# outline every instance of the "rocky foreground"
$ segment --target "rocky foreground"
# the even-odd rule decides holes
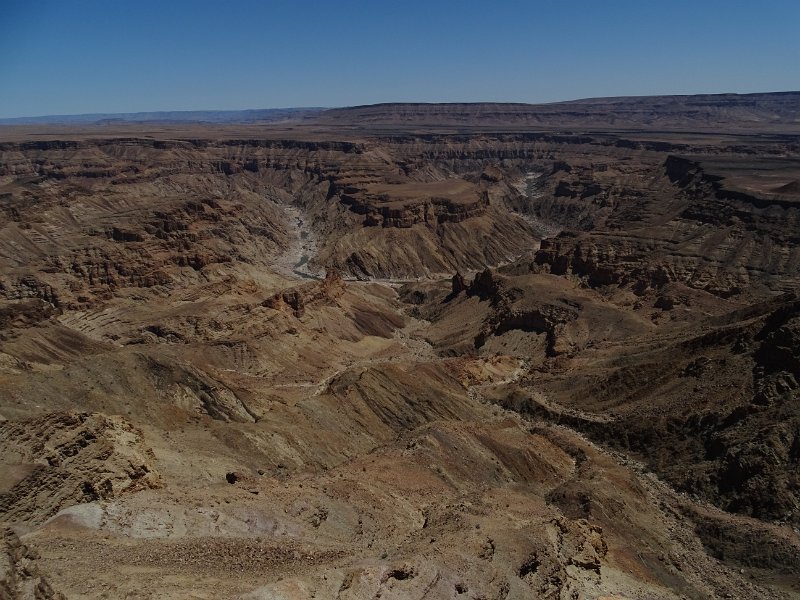
[[[252,126],[231,130],[198,127],[187,136],[168,129],[123,136],[65,130],[64,135],[0,134],[0,181],[0,513],[5,530],[0,555],[0,597],[7,598],[796,598],[800,593],[800,139],[789,131],[792,95],[751,106],[745,127],[729,101],[713,104],[707,132],[680,133],[685,113],[661,103],[625,102],[628,126],[579,129],[539,132],[516,104],[481,120],[472,107],[447,109],[390,105],[333,111],[295,128]],[[664,132],[638,121],[658,112]],[[573,116],[600,108],[575,107]],[[548,119],[565,118],[562,105]]]

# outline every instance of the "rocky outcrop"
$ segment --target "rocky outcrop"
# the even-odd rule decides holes
[[[145,446],[142,432],[120,417],[105,416],[101,413],[55,413],[20,421],[0,421],[0,449],[4,470],[17,480],[0,495],[0,514],[4,520],[11,522],[41,523],[62,509],[75,504],[113,498],[121,494],[160,486],[160,477],[154,465],[155,458],[151,450]]]
[[[466,291],[468,295],[476,296],[492,305],[492,310],[488,318],[484,322],[473,343],[476,349],[482,348],[490,337],[497,336],[513,330],[546,335],[546,351],[549,356],[555,356],[564,352],[569,348],[569,343],[562,338],[567,325],[579,317],[576,309],[563,302],[549,303],[526,297],[522,289],[516,287],[508,280],[488,268],[476,275]]]
[[[575,275],[586,279],[589,285],[595,287],[605,285],[643,283],[647,286],[661,286],[670,281],[668,272],[660,265],[651,263],[647,241],[621,238],[613,244],[594,243],[591,238],[568,232],[563,232],[554,238],[543,240],[534,260],[537,265],[546,265],[551,273],[557,275]]]
[[[66,600],[65,596],[53,588],[48,579],[42,575],[37,563],[40,556],[35,549],[22,542],[16,533],[10,528],[4,530],[0,544],[0,597],[4,600]]]
[[[38,298],[35,298],[0,304],[0,332],[6,329],[30,327],[50,318],[59,313],[59,312],[51,303]]]
[[[468,289],[466,281],[462,274],[460,272],[456,272],[456,274],[452,277],[451,282],[451,295],[455,296]]]
[[[486,268],[475,275],[475,276],[467,289],[467,293],[478,297],[482,300],[488,300],[495,304],[500,304],[510,299],[501,293],[501,289],[503,278],[489,268]]]
[[[11,301],[35,298],[47,303],[57,309],[61,304],[59,293],[49,284],[32,275],[24,275],[24,276],[6,279],[0,279],[0,295]]]
[[[754,338],[760,343],[754,354],[755,363],[754,374],[756,395],[754,401],[759,404],[770,404],[777,400],[798,394],[800,375],[800,303],[793,303],[775,312],[766,323],[764,327]]]
[[[332,302],[344,292],[345,284],[339,272],[332,268],[327,273],[325,278],[319,282],[312,282],[284,290],[263,301],[262,306],[276,310],[290,310],[296,318],[301,318],[305,313],[307,307]]]

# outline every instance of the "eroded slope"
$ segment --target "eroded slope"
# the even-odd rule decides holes
[[[0,510],[8,526],[2,575],[10,597],[66,597],[417,598],[624,598],[798,597],[798,364],[796,140],[778,136],[749,138],[520,133],[370,135],[342,142],[304,132],[296,138],[146,139],[5,143],[0,158],[0,434],[3,471]]]

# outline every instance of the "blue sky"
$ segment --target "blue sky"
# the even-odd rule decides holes
[[[329,2],[138,0],[0,0],[0,118],[51,114],[350,105],[394,101],[507,101],[542,102],[596,96],[800,90],[800,0],[723,1],[719,0],[532,0],[528,2],[363,1],[333,0]]]

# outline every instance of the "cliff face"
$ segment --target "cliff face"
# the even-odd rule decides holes
[[[583,211],[590,211],[585,232],[573,231],[543,241],[534,261],[559,275],[572,274],[585,279],[591,286],[622,285],[641,291],[677,282],[724,297],[738,294],[757,282],[780,292],[796,286],[798,270],[796,224],[800,223],[800,198],[785,194],[765,193],[764,172],[784,180],[798,176],[798,162],[780,158],[755,160],[739,157],[691,158],[668,156],[662,164],[642,168],[642,179],[650,178],[649,189],[623,191],[624,201],[602,185],[591,189],[581,184],[582,193],[558,195],[565,187],[563,178],[557,186],[547,213],[555,216],[559,207],[581,206]],[[745,168],[750,168],[754,174],[748,177]]]
[[[489,197],[486,191],[474,190],[469,197],[458,199],[425,195],[424,190],[418,199],[393,201],[389,194],[373,195],[358,189],[349,188],[344,192],[339,194],[340,201],[357,214],[364,214],[364,226],[374,226],[408,228],[418,224],[435,225],[445,223],[458,223],[469,218],[482,216],[489,205]]]

